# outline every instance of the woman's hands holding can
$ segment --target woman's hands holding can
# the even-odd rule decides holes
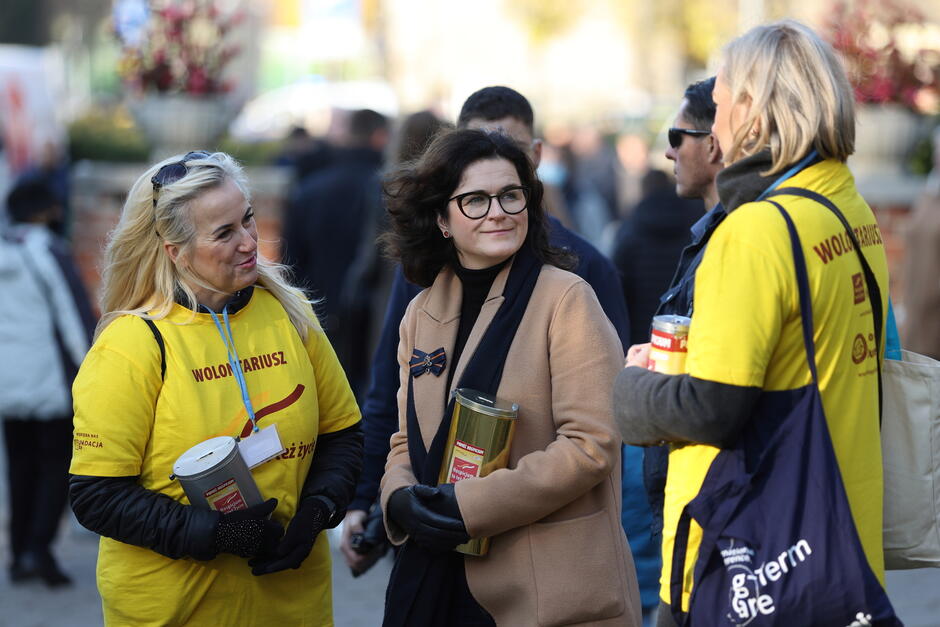
[[[435,487],[419,484],[399,489],[392,494],[388,503],[388,516],[405,531],[416,543],[425,548],[442,552],[452,550],[458,545],[467,542],[470,538],[467,532],[458,507],[453,484],[445,484]]]
[[[215,531],[214,544],[217,553],[229,553],[248,558],[265,554],[273,550],[284,531],[283,526],[278,522],[269,518],[278,504],[277,499],[273,498],[251,507],[222,514]]]
[[[268,574],[288,569],[298,569],[311,551],[317,536],[328,524],[336,507],[331,500],[324,496],[317,495],[308,497],[302,500],[283,537],[272,552],[259,554],[255,559],[249,561],[253,574],[257,576]]]

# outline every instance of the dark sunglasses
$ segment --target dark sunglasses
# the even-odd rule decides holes
[[[703,137],[711,134],[711,130],[702,130],[671,127],[668,130],[668,141],[670,146],[674,149],[678,149],[682,144],[683,136],[686,135],[697,137]]]
[[[169,185],[178,181],[185,176],[188,170],[186,165],[189,161],[206,159],[210,157],[210,153],[205,151],[193,151],[188,153],[179,161],[165,165],[150,179],[153,187],[153,205],[156,206],[157,196],[162,187]]]

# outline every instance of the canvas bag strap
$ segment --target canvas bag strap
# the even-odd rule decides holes
[[[823,205],[835,214],[842,224],[855,249],[862,268],[872,308],[876,349],[876,357],[879,373],[881,372],[882,364],[881,337],[884,324],[880,286],[867,260],[862,251],[853,229],[839,208],[826,197],[816,192],[804,188],[792,187],[776,189],[768,196],[788,195],[797,196],[809,199]],[[878,406],[879,428],[882,421],[882,414],[883,394],[881,376],[878,375]]]

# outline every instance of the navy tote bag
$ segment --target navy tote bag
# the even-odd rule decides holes
[[[710,467],[699,494],[684,509],[677,527],[671,585],[672,612],[679,625],[708,626],[766,625],[843,627],[901,625],[885,592],[867,562],[853,520],[828,429],[818,387],[808,275],[800,241],[792,219],[778,203],[774,203],[785,219],[791,239],[799,292],[804,343],[813,382],[801,389],[763,393],[753,416],[732,446],[722,449]],[[688,614],[682,612],[680,602],[690,519],[695,519],[704,531],[693,573],[694,581]],[[864,257],[859,253],[869,286],[877,334],[880,335],[880,293]],[[839,210],[829,204],[845,225],[849,226]]]

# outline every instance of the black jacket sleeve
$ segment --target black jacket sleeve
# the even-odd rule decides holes
[[[400,264],[396,269],[379,342],[372,361],[371,384],[362,405],[362,419],[364,439],[363,469],[357,486],[355,498],[349,505],[349,509],[368,511],[378,498],[381,479],[384,473],[385,463],[390,451],[390,438],[399,429],[397,394],[399,383],[399,367],[397,354],[399,341],[399,325],[409,303],[420,291],[417,285],[406,282]]]
[[[70,502],[77,519],[85,527],[99,534],[125,543],[148,548],[169,558],[191,557],[202,560],[212,559],[216,554],[214,543],[215,532],[221,515],[215,511],[201,509],[180,503],[165,495],[145,489],[137,483],[137,477],[106,477],[71,475],[69,483]]]
[[[361,473],[363,454],[363,436],[360,422],[339,431],[319,435],[311,465],[301,493],[301,499],[316,496],[323,496],[329,499],[335,507],[327,527],[332,529],[343,519],[347,508],[354,496],[357,482]]]
[[[639,445],[652,445],[664,442],[682,442],[706,444],[720,447],[728,443],[733,436],[738,433],[752,414],[761,393],[761,388],[730,385],[696,378],[686,375],[667,375],[636,367],[627,367],[618,374],[614,387],[613,399],[615,420],[625,443]]]

